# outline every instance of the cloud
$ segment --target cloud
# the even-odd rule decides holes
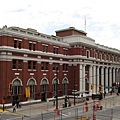
[[[36,29],[40,32],[42,32],[46,34],[55,34],[54,30],[55,31],[61,29],[67,28],[71,26],[75,27],[77,29],[85,30],[84,22],[86,17],[86,33],[87,31],[89,37],[92,37],[96,42],[101,44],[115,47],[119,49],[118,43],[120,38],[119,32],[120,34],[120,14],[118,14],[118,13],[120,9],[119,4],[119,0],[22,0],[18,1],[14,0],[5,0],[1,2],[0,12],[1,18],[0,27],[1,25],[1,27],[6,24],[6,25],[11,26],[16,26],[24,28],[31,28]]]

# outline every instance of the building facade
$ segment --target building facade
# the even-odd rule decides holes
[[[107,92],[111,91],[112,84],[115,83],[119,84],[120,59],[120,51],[103,45],[96,44],[94,39],[87,37],[87,33],[83,31],[78,30],[73,27],[56,31],[56,36],[52,35],[48,35],[40,33],[36,30],[30,28],[26,29],[21,28],[17,27],[10,27],[4,26],[0,30],[0,92],[1,90],[0,99],[0,104],[2,103],[4,98],[5,103],[12,103],[14,104],[17,100],[22,102],[30,100],[28,99],[46,101],[48,97],[49,98],[55,97],[57,92],[59,97],[66,95],[73,95],[73,90],[76,90],[79,96],[83,95],[84,96],[89,95],[100,92],[99,90],[99,86],[102,86],[102,92],[106,91]],[[30,97],[28,98],[26,96],[26,87],[30,87]],[[91,89],[91,85],[93,85],[93,89]]]

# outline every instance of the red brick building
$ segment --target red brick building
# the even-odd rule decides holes
[[[73,27],[56,31],[56,36],[40,33],[36,30],[28,28],[29,29],[25,29],[17,27],[10,27],[4,26],[0,31],[0,93],[1,91],[0,98],[0,103],[2,103],[2,100],[5,99],[5,103],[13,103],[18,100],[23,102],[29,100],[26,97],[25,87],[30,87],[30,97],[29,99],[45,101],[49,98],[55,97],[56,93],[56,80],[58,80],[58,96],[71,95],[73,90],[77,90],[77,91],[81,97],[82,91],[84,96],[86,96],[85,90],[90,92],[86,95],[90,95],[93,93],[98,93],[100,84],[102,85],[102,89],[109,92],[113,82],[119,82],[118,77],[119,79],[120,57],[120,51],[116,49],[111,48],[102,45],[96,44],[94,39],[87,37],[87,33],[83,31],[78,30]],[[94,87],[91,91],[91,84]]]

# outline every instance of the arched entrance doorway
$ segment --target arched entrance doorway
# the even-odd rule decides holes
[[[62,81],[63,91],[63,95],[67,95],[68,93],[68,86],[69,82],[67,78],[64,78]]]
[[[31,88],[30,89],[30,98],[28,99],[35,99],[35,85],[37,85],[36,82],[37,81],[33,78],[31,78],[28,80],[27,87]]]
[[[53,91],[52,94],[53,92],[53,97],[56,97],[56,92],[59,92],[57,91],[58,89],[59,79],[55,78],[54,78],[52,82],[52,87]],[[57,83],[58,83],[58,84],[57,85]]]
[[[49,83],[47,78],[43,78],[41,81],[41,85],[40,83],[41,87],[41,101],[46,101],[47,95],[46,91],[47,93],[47,87]]]
[[[12,83],[12,105],[15,105],[16,103],[21,101],[20,95],[21,93],[22,82],[19,78],[15,78]]]

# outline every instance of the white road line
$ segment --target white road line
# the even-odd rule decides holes
[[[68,115],[62,113],[63,116],[70,116]]]

